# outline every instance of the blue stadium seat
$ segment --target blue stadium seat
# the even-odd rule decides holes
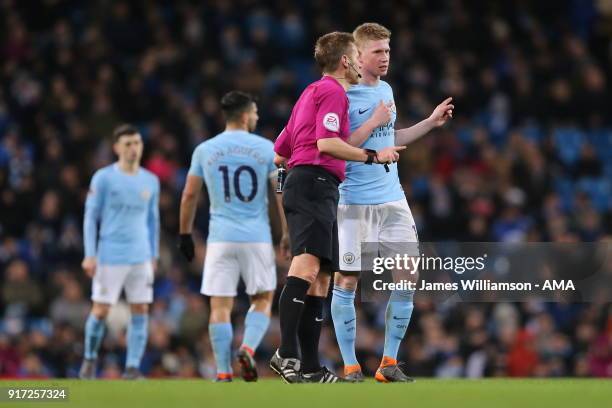
[[[575,128],[568,127],[564,128],[555,128],[552,133],[554,144],[558,154],[562,162],[567,165],[573,165],[578,159],[583,145],[586,141],[585,135],[579,130]]]
[[[588,135],[589,142],[593,145],[600,159],[605,163],[612,160],[612,129],[598,129],[600,130],[591,131]]]
[[[605,176],[608,180],[612,180],[612,161],[611,161],[604,163],[604,174]]]
[[[562,177],[558,177],[554,182],[555,186],[555,190],[558,194],[560,198],[563,211],[568,212],[573,208],[574,194],[574,183],[568,178]]]
[[[612,208],[612,187],[610,184],[610,180],[606,178],[581,178],[576,184],[576,190],[585,193],[589,196],[594,207],[600,211],[605,211],[609,208]]]
[[[461,126],[456,129],[456,135],[462,144],[472,144],[473,130],[471,127],[467,126]]]
[[[521,128],[521,132],[526,139],[536,142],[540,143],[544,137],[544,133],[539,125],[534,122],[530,120],[530,122],[526,124]]]
[[[415,177],[412,181],[412,194],[415,199],[419,199],[424,198],[427,194],[429,190],[429,180],[425,175],[420,177]]]

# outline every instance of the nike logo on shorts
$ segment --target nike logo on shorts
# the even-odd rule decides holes
[[[323,320],[323,318],[316,318],[315,316],[315,321],[318,322],[322,322]]]
[[[393,319],[396,320],[406,320],[410,319],[408,317],[404,318],[400,318],[395,316],[393,316]]]
[[[344,324],[348,324],[356,320],[356,318],[353,318],[353,319],[346,321],[344,321]]]
[[[293,300],[293,302],[298,303],[304,304],[304,301],[298,299],[294,297]]]

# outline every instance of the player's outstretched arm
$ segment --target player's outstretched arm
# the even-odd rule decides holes
[[[360,146],[364,143],[377,127],[381,126],[389,122],[391,119],[392,114],[391,109],[391,104],[385,104],[382,100],[380,102],[369,119],[364,122],[360,127],[351,134],[348,140],[348,143],[356,147]]]
[[[395,141],[396,145],[401,145],[405,146],[417,140],[426,134],[434,128],[442,126],[451,118],[452,118],[454,106],[452,103],[452,97],[449,97],[437,106],[429,117],[414,125],[408,128],[396,130],[395,135]]]
[[[181,198],[179,222],[180,222],[179,230],[180,234],[179,248],[188,261],[192,260],[194,256],[194,245],[191,236],[194,221],[200,192],[203,184],[203,180],[201,177],[193,175],[188,175],[185,187],[184,187]]]

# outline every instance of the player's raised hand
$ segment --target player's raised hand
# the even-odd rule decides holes
[[[370,119],[375,126],[378,127],[387,124],[391,119],[391,113],[392,115],[391,106],[393,105],[386,104],[381,100],[375,109]]]
[[[453,117],[454,105],[451,103],[453,98],[449,97],[437,106],[432,113],[429,118],[432,122],[435,127],[443,126],[447,121]]]
[[[86,274],[89,278],[93,278],[95,276],[96,266],[97,262],[95,257],[85,257],[83,260],[81,265]]]
[[[407,146],[392,146],[383,149],[377,152],[376,162],[380,164],[388,164],[399,160],[399,151],[404,150]]]
[[[181,252],[188,262],[192,261],[195,255],[195,251],[194,244],[191,234],[180,234],[179,238],[178,247]]]

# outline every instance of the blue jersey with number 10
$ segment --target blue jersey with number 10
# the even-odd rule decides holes
[[[340,204],[371,205],[396,201],[406,198],[398,178],[397,163],[389,164],[390,171],[388,174],[382,165],[367,165],[363,163],[346,161],[346,178],[340,186]],[[379,81],[377,85],[373,86],[359,84],[351,87],[347,93],[349,101],[349,112],[351,133],[357,130],[372,114],[381,101],[386,104],[392,103],[392,117],[389,123],[375,129],[360,147],[379,151],[384,148],[395,145],[395,133],[394,129],[396,118],[396,113],[391,85],[383,81]]]
[[[189,174],[203,178],[207,188],[210,202],[210,218],[208,242],[272,242],[268,215],[268,189],[270,173],[276,170],[273,160],[274,158],[273,143],[263,137],[244,131],[226,131],[200,144],[193,153]]]

